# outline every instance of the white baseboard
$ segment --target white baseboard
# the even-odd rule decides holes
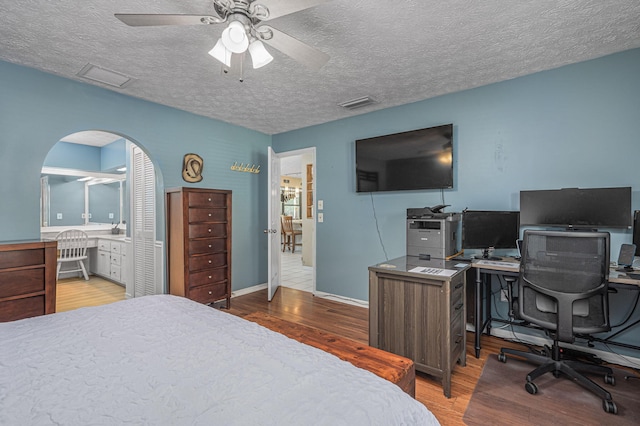
[[[640,368],[640,358],[632,356],[619,354],[612,352],[580,345],[568,344],[563,344],[562,346],[593,354],[606,362],[629,367],[637,369]],[[518,332],[513,333],[510,329],[508,330],[497,327],[491,327],[491,335],[497,337],[507,340],[516,340],[525,343],[537,346],[552,345],[552,340],[547,338]],[[467,331],[474,331],[473,325],[467,324]]]
[[[370,307],[368,301],[365,301],[356,299],[323,292],[316,291],[313,296],[324,298],[330,300],[362,307],[366,308]]]
[[[336,295],[329,293],[319,292],[315,292],[314,296],[328,299],[329,300],[340,302],[366,308],[369,306],[368,302],[352,298]],[[234,291],[232,291],[232,298],[248,294],[268,288],[267,287],[267,283],[257,285]]]
[[[232,291],[231,297],[233,298],[239,296],[245,295],[248,294],[268,288],[267,287],[267,283],[262,283],[264,284],[260,284],[253,286],[234,291]]]

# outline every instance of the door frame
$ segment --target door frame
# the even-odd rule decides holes
[[[276,153],[279,159],[287,157],[306,155],[311,155],[311,160],[313,171],[312,175],[313,185],[313,216],[312,221],[313,225],[311,230],[312,252],[312,294],[315,295],[317,291],[316,286],[317,255],[317,188],[316,147],[311,147]],[[280,203],[280,194],[269,194],[272,203],[275,202]],[[301,169],[300,172],[305,174],[306,170]],[[280,239],[280,229],[277,235]],[[279,267],[282,268],[281,261]],[[304,215],[304,211],[300,213]]]

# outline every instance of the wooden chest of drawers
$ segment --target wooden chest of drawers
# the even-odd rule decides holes
[[[0,322],[11,321],[55,312],[57,248],[56,241],[46,242],[36,241],[34,242],[20,242],[0,243]]]
[[[207,304],[226,299],[226,306],[230,308],[231,283],[231,191],[225,190],[194,188],[177,188],[166,191],[167,203],[167,235],[169,290],[170,294],[183,296],[196,301]]]

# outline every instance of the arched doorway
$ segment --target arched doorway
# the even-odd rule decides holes
[[[49,152],[43,165],[41,192],[41,229],[43,238],[52,238],[63,229],[73,228],[82,229],[89,235],[88,268],[97,281],[111,283],[124,287],[124,292],[120,299],[164,292],[163,244],[158,241],[156,229],[163,226],[163,220],[156,220],[156,192],[162,181],[161,177],[148,156],[139,144],[119,134],[105,131],[82,131],[63,137]],[[87,296],[87,305],[101,304]],[[75,289],[80,288],[80,283],[75,283]]]

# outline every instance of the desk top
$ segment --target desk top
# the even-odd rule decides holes
[[[433,258],[429,260],[425,260],[421,259],[417,256],[404,256],[374,265],[369,267],[369,270],[377,272],[386,272],[403,275],[423,278],[427,277],[436,279],[442,281],[448,281],[458,274],[468,269],[471,265],[465,262],[452,260],[438,259]]]
[[[513,258],[505,257],[498,261],[483,259],[471,259],[471,267],[487,270],[509,272],[519,272],[520,262]],[[609,282],[612,283],[628,284],[640,286],[640,279],[632,278],[623,272],[616,271],[614,266],[611,266],[609,274]],[[634,273],[640,274],[640,271],[635,271]]]

